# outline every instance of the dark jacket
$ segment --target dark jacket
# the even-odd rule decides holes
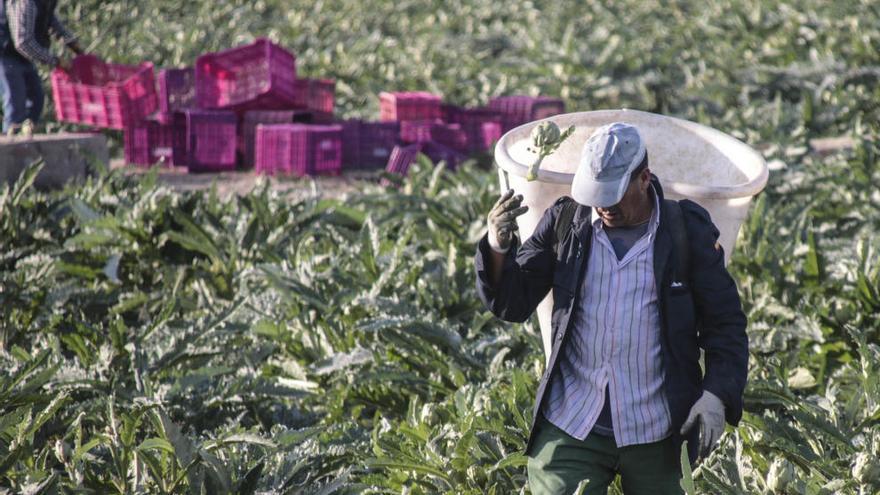
[[[663,213],[663,193],[656,176],[651,180],[660,198],[661,218],[654,244],[654,269],[660,308],[662,353],[665,377],[664,386],[672,421],[673,435],[678,445],[683,439],[678,433],[690,410],[705,388],[724,402],[726,421],[735,426],[741,418],[743,393],[747,378],[748,342],[745,330],[746,322],[735,283],[725,268],[723,249],[717,244],[718,232],[706,210],[688,199],[680,202],[690,249],[690,281],[673,280],[676,261],[673,239]],[[492,287],[489,273],[491,250],[486,235],[479,243],[475,259],[478,296],[494,314],[505,321],[525,322],[552,287],[554,301],[552,313],[552,347],[548,366],[540,380],[532,421],[532,430],[560,351],[570,335],[570,315],[575,304],[579,304],[578,291],[590,252],[592,229],[590,208],[578,205],[570,231],[562,238],[559,259],[554,248],[555,220],[562,207],[563,198],[545,211],[532,236],[521,245],[516,238],[505,257],[500,287]],[[697,429],[693,428],[688,438],[691,462],[695,462]],[[700,347],[705,350],[705,377],[700,368]],[[533,439],[531,433],[524,453],[529,454]],[[671,287],[673,281],[682,284]]]

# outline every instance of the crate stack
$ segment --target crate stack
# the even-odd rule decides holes
[[[259,124],[256,129],[256,142],[255,171],[271,175],[280,173],[302,177],[307,175],[328,174],[337,175],[341,172],[342,152],[342,127],[338,125],[274,124]]]
[[[310,123],[323,124],[333,122],[335,105],[335,81],[329,79],[297,78],[296,57],[284,48],[262,37],[250,44],[199,56],[190,67],[162,69],[155,77],[152,63],[135,66],[108,64],[91,55],[78,56],[73,62],[73,69],[68,72],[57,70],[51,75],[59,120],[123,131],[125,158],[129,163],[145,166],[161,164],[187,167],[190,172],[215,172],[255,167],[258,128],[278,125],[290,132],[311,133]],[[281,165],[279,171],[304,170],[308,173],[339,173],[342,159],[303,166],[290,163]],[[290,143],[312,143],[296,138]],[[315,128],[316,134],[323,135],[328,131]],[[318,156],[306,153],[301,156]]]
[[[130,163],[145,166],[160,164],[185,167],[192,172],[219,172],[251,167],[259,173],[296,175],[339,174],[343,169],[378,170],[404,175],[419,153],[454,170],[469,155],[489,152],[502,134],[517,126],[566,111],[561,99],[517,95],[492,98],[486,107],[467,108],[444,103],[441,96],[425,91],[380,92],[378,121],[335,120],[335,80],[298,77],[295,54],[264,38],[257,38],[253,43],[199,56],[190,67],[161,69],[155,77],[152,63],[133,65],[109,64],[92,55],[76,56],[69,71],[54,70],[51,77],[58,120],[123,131],[125,159]]]
[[[386,162],[386,172],[395,174],[406,175],[417,154],[422,153],[434,162],[445,162],[449,168],[454,169],[469,155],[488,152],[503,133],[521,124],[565,112],[562,100],[547,97],[509,96],[492,98],[487,106],[470,108],[443,103],[440,96],[424,92],[384,92],[380,94],[380,121],[394,121],[400,124],[400,144]]]
[[[488,104],[489,109],[499,113],[501,117],[501,132],[505,133],[514,128],[529,122],[542,119],[565,112],[565,105],[561,99],[542,96],[535,97],[522,95],[493,97]]]
[[[343,168],[357,170],[376,170],[385,167],[391,155],[392,151],[400,142],[401,123],[394,121],[380,122],[373,122],[356,119],[352,119],[339,122],[342,127],[342,136]]]
[[[306,110],[251,110],[244,113],[242,118],[238,144],[244,167],[249,169],[255,167],[256,145],[256,134],[258,125],[305,123],[312,123],[314,114]]]

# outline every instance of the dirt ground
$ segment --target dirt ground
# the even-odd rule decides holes
[[[243,171],[190,174],[185,167],[162,167],[158,169],[159,182],[179,191],[188,191],[206,189],[216,182],[219,196],[226,198],[233,194],[244,195],[248,193],[257,185],[258,179],[268,180],[273,189],[288,193],[292,199],[316,196],[338,198],[347,194],[363,190],[368,186],[377,182],[377,172],[357,171],[348,171],[338,176],[322,176],[301,178],[287,177],[272,177],[262,176],[252,171]],[[120,168],[124,169],[125,173],[134,175],[146,173],[148,169],[126,165],[122,159],[111,161],[111,168],[115,169]]]

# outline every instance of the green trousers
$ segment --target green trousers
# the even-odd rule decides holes
[[[681,475],[679,453],[671,437],[657,442],[617,448],[614,438],[590,433],[584,441],[572,437],[539,415],[535,428],[535,437],[531,455],[528,459],[528,477],[532,495],[572,495],[582,480],[590,480],[582,493],[588,495],[605,494],[616,475],[620,474],[623,491],[627,495],[650,495],[683,494],[679,481]]]

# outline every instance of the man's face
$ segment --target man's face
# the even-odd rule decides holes
[[[596,207],[596,210],[602,220],[604,225],[608,227],[622,227],[640,224],[650,218],[651,206],[648,195],[648,189],[650,182],[650,170],[646,168],[637,176],[633,176],[621,200],[615,205],[605,208]]]

